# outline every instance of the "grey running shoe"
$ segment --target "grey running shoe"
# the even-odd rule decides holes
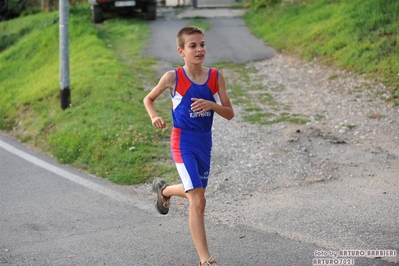
[[[216,264],[216,260],[215,256],[211,256],[206,262],[202,263],[200,261],[199,266],[218,266],[217,262]]]
[[[157,210],[160,214],[166,215],[168,212],[169,211],[170,197],[165,197],[162,193],[162,192],[168,185],[165,181],[160,178],[158,178],[153,181],[153,190],[157,193],[157,197],[155,202],[155,206]]]

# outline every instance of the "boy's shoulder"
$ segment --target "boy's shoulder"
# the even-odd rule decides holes
[[[176,71],[175,70],[174,68],[173,70],[169,70],[165,72],[163,76],[170,77],[175,76]]]
[[[162,77],[160,81],[161,82],[164,84],[167,84],[169,86],[174,83],[176,79],[176,75],[174,70],[170,70],[166,72],[165,72]]]

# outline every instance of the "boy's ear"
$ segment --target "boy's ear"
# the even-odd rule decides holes
[[[183,49],[182,48],[178,46],[177,49],[178,52],[181,57],[184,57]]]

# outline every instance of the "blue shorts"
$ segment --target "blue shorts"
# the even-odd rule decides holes
[[[206,188],[208,183],[208,179],[210,171],[212,140],[212,132],[201,133],[185,130],[178,128],[173,128],[171,136],[171,154],[182,182],[185,192],[192,189],[201,187]]]

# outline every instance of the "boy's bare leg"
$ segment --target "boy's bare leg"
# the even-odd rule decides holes
[[[190,230],[194,244],[198,253],[200,257],[200,261],[204,262],[209,259],[210,255],[209,253],[206,235],[205,229],[204,216],[205,208],[206,204],[206,200],[204,196],[205,190],[204,188],[198,188],[187,191],[187,195],[190,203],[189,224]]]
[[[162,192],[163,196],[168,197],[176,196],[180,197],[187,198],[187,193],[185,193],[184,189],[182,184],[179,184],[175,185],[168,185],[168,186],[164,188]]]
[[[198,253],[200,257],[200,261],[203,262],[210,258],[207,241],[205,228],[204,217],[205,208],[206,204],[205,193],[205,188],[199,188],[190,190],[186,193],[181,183],[176,185],[170,185],[165,188],[162,193],[165,197],[180,196],[178,197],[188,198],[190,203],[189,224],[190,230],[194,244]]]

